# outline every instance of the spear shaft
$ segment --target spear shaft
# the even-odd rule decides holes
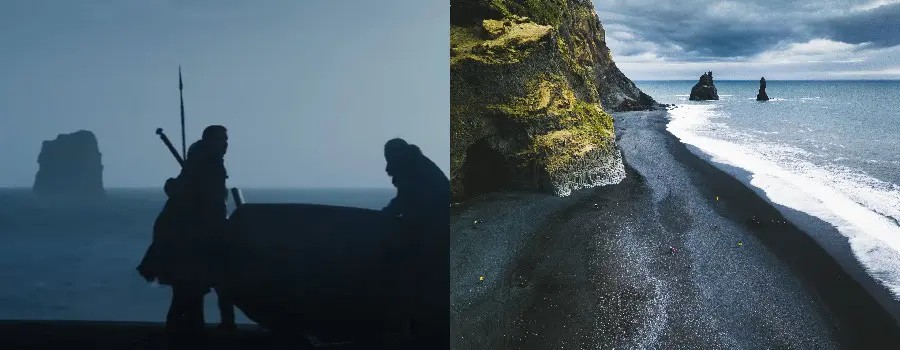
[[[179,85],[180,107],[181,124],[182,140],[182,159],[186,159],[186,147],[185,126],[185,119],[183,97],[183,86],[181,70],[181,66],[179,66]]]

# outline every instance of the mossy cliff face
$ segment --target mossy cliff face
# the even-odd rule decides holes
[[[575,189],[620,182],[624,175],[620,152],[615,148],[613,122],[606,110],[648,109],[657,103],[635,87],[616,67],[605,44],[604,31],[589,0],[451,0],[450,66],[451,78],[451,185],[454,199],[488,191],[506,189],[537,189],[564,195]]]

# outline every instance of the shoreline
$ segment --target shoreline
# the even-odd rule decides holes
[[[837,348],[900,344],[896,320],[853,278],[805,232],[787,221],[776,208],[740,181],[694,154],[666,130],[666,111],[614,113],[617,136],[629,176],[620,184],[578,191],[570,197],[557,199],[535,194],[494,194],[471,201],[451,211],[451,328],[454,348],[509,347],[570,347],[573,343],[598,347],[796,347]],[[483,259],[477,252],[478,240],[491,242],[492,255],[503,258]],[[477,270],[493,269],[499,277],[490,284],[477,282]],[[514,220],[527,220],[532,226],[521,226],[514,232],[503,231]],[[463,222],[485,219],[479,228]],[[670,253],[668,246],[678,247],[678,253]],[[533,210],[533,206],[546,207],[543,211]],[[511,242],[509,247],[495,242]]]
[[[716,162],[709,156],[702,151],[693,146],[681,143],[688,152],[720,171],[725,173],[734,178],[779,212],[785,218],[803,232],[830,256],[848,276],[855,280],[894,320],[900,328],[900,302],[894,299],[890,290],[872,277],[854,254],[846,237],[832,224],[806,213],[774,202],[765,194],[763,190],[750,184],[751,173],[741,168]]]
[[[846,238],[831,224],[806,213],[772,202],[761,190],[749,184],[750,173],[742,169],[715,162],[700,150],[681,142],[673,134],[665,132],[674,141],[670,146],[675,153],[682,153],[681,159],[685,162],[694,163],[695,169],[704,169],[709,173],[720,172],[730,177],[741,186],[730,189],[723,186],[710,186],[713,193],[725,193],[732,191],[739,191],[758,198],[778,214],[768,211],[765,215],[786,220],[800,236],[790,237],[786,243],[784,238],[764,229],[764,224],[755,232],[778,257],[785,260],[804,277],[812,280],[813,288],[819,287],[819,292],[823,294],[831,306],[842,309],[840,313],[856,322],[866,323],[869,313],[851,309],[863,307],[881,319],[891,318],[900,333],[900,304],[890,297],[890,292],[867,273],[858,260],[852,255],[848,242],[839,240]],[[839,291],[828,287],[842,288],[844,293],[852,295],[865,295],[867,300],[858,303],[848,302]],[[724,210],[741,211],[743,203],[725,202],[735,206]],[[809,256],[797,255],[798,250],[807,249]]]

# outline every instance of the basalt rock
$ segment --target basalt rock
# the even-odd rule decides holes
[[[102,196],[104,192],[102,174],[103,168],[97,140],[92,132],[85,130],[81,130],[70,134],[59,134],[55,140],[44,141],[38,159],[39,167],[33,187],[33,192],[42,195],[61,195]]]
[[[766,81],[764,77],[763,76],[760,80],[760,86],[758,94],[756,98],[757,101],[765,101],[769,100],[769,98],[765,91],[766,87]]]
[[[658,103],[641,91],[617,68],[605,43],[605,33],[590,0],[451,0],[450,67],[451,85],[451,189],[454,200],[481,193],[509,189],[539,190],[565,195],[576,189],[620,182],[624,175],[624,168],[614,140],[613,121],[607,111],[644,110],[656,107]]]
[[[714,84],[712,73],[711,71],[703,74],[700,78],[698,83],[694,85],[691,91],[689,99],[693,101],[708,100],[720,100],[717,94],[717,90]]]

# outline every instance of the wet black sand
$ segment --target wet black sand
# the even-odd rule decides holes
[[[896,321],[806,233],[785,220],[778,210],[735,179],[692,154],[665,130],[665,111],[628,113],[616,115],[617,136],[627,163],[628,176],[621,184],[581,191],[563,199],[537,194],[512,193],[489,195],[466,203],[451,213],[451,327],[453,348],[641,348],[689,349],[708,348],[900,348],[900,332]]]

